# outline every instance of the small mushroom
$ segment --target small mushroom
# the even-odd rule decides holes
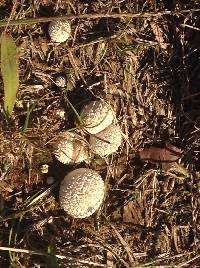
[[[82,138],[78,135],[74,133],[68,131],[64,131],[66,132],[61,133],[53,144],[53,152],[55,156],[58,160],[64,164],[70,164],[83,162],[89,158],[89,154],[88,149],[85,143]]]
[[[114,118],[114,113],[112,108],[103,100],[98,100],[90,102],[88,105],[85,106],[81,112],[81,117],[83,126],[85,130],[91,134],[95,134],[100,132],[110,125],[113,122]]]
[[[40,167],[41,173],[46,174],[49,172],[49,165],[48,164],[44,164]]]
[[[88,217],[93,214],[97,210],[98,210],[103,200],[104,196],[104,192],[105,188],[103,179],[101,177],[97,172],[90,169],[82,168],[74,170],[67,174],[61,183],[60,187],[59,196],[60,204],[63,209],[70,215],[75,218],[84,218]]]
[[[54,21],[50,22],[48,29],[49,35],[52,41],[60,43],[65,41],[70,37],[71,31],[71,26],[69,22],[67,21],[61,20],[57,20],[59,21]]]
[[[107,156],[117,151],[122,142],[122,137],[120,127],[117,125],[111,124],[111,125],[99,133],[98,133],[95,135],[90,136],[90,138],[89,142],[91,146],[91,149],[93,153],[98,155],[102,157]]]
[[[58,77],[57,75],[55,82],[56,86],[61,88],[66,87],[67,82],[66,84],[66,78],[64,76],[60,75]]]

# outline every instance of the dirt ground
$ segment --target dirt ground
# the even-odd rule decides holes
[[[14,20],[55,16],[76,15],[71,21],[72,33],[69,40],[59,44],[51,42],[48,33],[48,23],[36,23],[8,27],[7,31],[15,40],[18,50],[20,85],[14,110],[11,118],[7,118],[3,110],[3,84],[1,79],[0,98],[0,267],[46,267],[50,268],[65,267],[200,267],[200,167],[199,163],[200,147],[200,2],[196,0],[146,0],[87,0],[56,1],[42,0],[18,0],[13,8],[13,1],[5,0],[0,2],[0,19],[10,18]],[[90,162],[73,165],[63,165],[56,160],[52,153],[51,142],[61,131],[74,128],[81,136],[84,131],[77,126],[73,105],[78,113],[87,102],[101,97],[111,104],[116,113],[118,122],[123,133],[123,143],[117,153],[105,158],[93,157]],[[73,219],[60,208],[58,196],[60,182],[69,171],[80,167],[87,167],[98,171],[104,179],[106,186],[105,200],[98,212],[86,219]],[[67,79],[65,88],[56,87],[55,80],[60,73]],[[118,13],[116,17],[103,17],[103,14]],[[87,18],[81,19],[75,18],[80,14],[88,14]],[[137,16],[123,17],[123,13],[139,14]],[[177,155],[173,160],[170,155],[170,151],[176,151]],[[48,173],[43,173],[44,165],[48,165]],[[97,18],[91,18],[93,13],[98,14]]]

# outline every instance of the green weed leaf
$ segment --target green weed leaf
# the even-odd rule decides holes
[[[10,116],[13,110],[16,98],[17,91],[19,86],[18,68],[17,59],[17,49],[14,41],[11,37],[6,34],[3,33],[1,36],[1,47],[0,51],[1,59],[1,73],[3,78],[4,90],[4,109]]]
[[[46,257],[46,267],[51,268],[58,268],[59,266],[58,267],[58,262],[54,252],[54,247],[51,245],[49,245],[47,251],[48,255]]]

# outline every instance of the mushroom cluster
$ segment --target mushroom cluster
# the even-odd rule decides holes
[[[59,134],[57,138],[53,144],[53,153],[58,161],[62,162],[64,164],[73,164],[82,162],[90,159],[91,153],[99,156],[104,157],[116,152],[120,146],[122,142],[122,137],[120,128],[118,124],[116,124],[115,115],[113,110],[111,106],[107,104],[104,100],[96,100],[91,102],[83,108],[80,115],[81,121],[81,127],[89,136],[88,143],[87,140],[75,133],[68,131],[63,132]]]
[[[120,129],[117,123],[116,125],[114,112],[111,106],[107,104],[104,100],[96,100],[91,102],[82,109],[81,114],[81,124],[86,133],[90,134],[89,142],[92,153],[96,154],[102,157],[107,156],[117,151],[122,142],[122,137]],[[78,136],[70,132],[66,132],[61,134],[55,143],[54,150],[54,154],[57,159],[64,164],[79,163],[88,159],[89,154],[87,148],[83,142],[78,141]],[[50,22],[48,27],[49,35],[52,41],[58,43],[64,42],[70,37],[71,31],[71,26],[68,20],[55,20]],[[66,78],[60,75],[56,78],[55,83],[56,85],[61,88],[66,86]]]
[[[120,128],[116,121],[114,112],[111,106],[107,104],[104,100],[96,100],[91,102],[83,108],[80,115],[81,121],[80,127],[88,137],[88,141],[84,138],[73,132],[65,131],[59,134],[53,145],[53,153],[57,160],[65,164],[74,164],[89,160],[92,153],[103,157],[107,156],[117,151],[122,142],[122,137]],[[60,203],[61,207],[70,215],[75,218],[84,218],[89,216],[99,209],[104,197],[104,192],[105,188],[103,179],[101,177],[97,172],[90,169],[82,168],[78,168],[67,174],[61,183],[59,195]]]
[[[95,100],[86,105],[82,110],[80,115],[81,121],[80,126],[88,139],[78,135],[77,133],[66,131],[61,132],[53,143],[53,154],[57,160],[64,164],[76,164],[90,159],[91,153],[104,157],[116,152],[122,143],[122,137],[119,125],[117,125],[114,112],[111,106],[107,104],[104,100]],[[98,210],[104,198],[105,187],[104,182],[100,175],[96,171],[85,168],[79,168],[72,171],[66,175],[61,183],[59,194],[60,206],[71,216],[75,218],[84,218],[90,216],[97,210]],[[48,27],[49,36],[52,42],[59,43],[65,42],[71,36],[71,26],[69,22],[65,20],[51,21]],[[55,82],[56,86],[62,88],[66,87],[66,78],[61,75],[57,75]]]

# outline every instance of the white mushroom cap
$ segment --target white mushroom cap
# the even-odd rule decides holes
[[[90,169],[82,168],[74,170],[67,175],[65,177],[61,183],[60,188],[59,196],[60,202],[61,207],[70,215],[75,218],[84,218],[89,216],[93,214],[100,206],[103,200],[104,196],[104,188],[105,190],[104,182],[100,175],[97,172]]]
[[[48,29],[49,35],[52,41],[54,42],[58,42],[58,43],[66,41],[70,36],[71,32],[71,26],[69,22],[67,21],[62,20],[60,21],[54,21],[50,22]]]
[[[112,124],[99,133],[93,136],[90,136],[90,140],[89,141],[91,146],[91,150],[96,154],[101,156],[102,157],[107,156],[117,151],[122,142],[122,136],[120,128],[118,125],[117,125]]]
[[[114,119],[114,113],[112,109],[105,101],[101,100],[91,101],[88,105],[85,106],[81,112],[81,116],[84,129],[90,133],[91,134],[95,134],[100,132],[110,125]]]
[[[66,164],[79,163],[88,159],[89,158],[89,154],[88,149],[81,137],[74,133],[68,131],[64,131],[66,132],[61,133],[56,140],[53,145],[54,149],[53,152],[55,156],[58,160],[64,164]]]
[[[56,77],[55,83],[58,87],[62,87],[61,88],[66,86],[66,78],[63,76],[60,75]]]

